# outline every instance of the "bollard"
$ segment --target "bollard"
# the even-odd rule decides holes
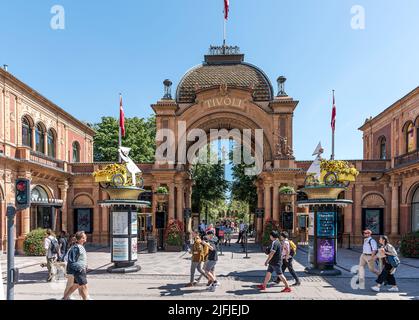
[[[14,254],[15,246],[14,227],[14,222],[16,211],[15,207],[12,205],[8,205],[7,210],[7,224],[8,228],[7,233],[8,231],[7,238],[7,300],[14,300],[14,286],[16,278],[16,270],[14,267]]]
[[[248,236],[246,231],[245,238],[245,249],[246,257],[245,255],[244,259],[250,259],[250,257],[248,255]]]

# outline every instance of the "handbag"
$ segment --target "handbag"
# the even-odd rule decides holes
[[[397,268],[400,264],[400,260],[397,256],[393,256],[389,255],[388,257],[387,255],[387,260],[390,265],[394,268]]]

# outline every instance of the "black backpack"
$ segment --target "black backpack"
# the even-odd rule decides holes
[[[50,248],[51,252],[53,255],[58,254],[60,253],[59,244],[56,238],[54,238],[50,240]]]

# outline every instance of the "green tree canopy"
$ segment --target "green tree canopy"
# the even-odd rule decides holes
[[[122,141],[123,146],[131,148],[130,157],[135,161],[141,163],[154,161],[155,151],[156,146],[155,142],[156,128],[154,116],[146,119],[137,117],[125,119],[125,127],[126,133]],[[101,122],[94,125],[93,127],[96,132],[94,139],[94,161],[103,162],[113,162],[118,161],[118,145],[119,123],[118,119],[111,117],[102,117]]]

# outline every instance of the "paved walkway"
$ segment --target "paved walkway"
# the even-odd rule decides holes
[[[391,293],[384,291],[378,294],[369,290],[360,290],[352,289],[351,284],[353,276],[350,272],[351,268],[358,264],[359,254],[356,250],[339,249],[338,266],[342,271],[342,275],[338,277],[328,277],[312,276],[305,273],[304,269],[307,264],[306,248],[300,246],[296,259],[295,268],[302,281],[302,286],[293,288],[293,292],[289,294],[281,294],[282,285],[271,285],[266,292],[259,292],[255,286],[262,281],[266,269],[264,265],[266,255],[260,251],[260,246],[250,245],[249,255],[250,259],[246,259],[241,246],[234,243],[231,247],[223,247],[224,253],[219,259],[216,271],[221,285],[216,292],[207,292],[204,284],[191,288],[184,288],[189,279],[190,256],[187,252],[177,253],[160,252],[155,254],[143,253],[139,255],[139,263],[142,268],[139,272],[133,274],[119,275],[106,273],[106,268],[111,266],[109,248],[89,252],[89,287],[91,296],[96,300],[109,299],[121,300],[142,299],[188,299],[192,300],[261,299],[400,299],[419,299],[419,260],[411,259],[402,259],[402,264],[396,274],[401,292],[397,293]],[[44,261],[44,257],[23,257],[17,256],[16,265],[21,268],[20,273],[20,281],[15,288],[15,299],[20,300],[33,300],[60,299],[65,286],[65,279],[52,283],[46,283],[47,271],[39,266]],[[374,284],[375,277],[367,271],[367,289]],[[5,271],[5,258],[4,254],[1,261],[3,272]]]

